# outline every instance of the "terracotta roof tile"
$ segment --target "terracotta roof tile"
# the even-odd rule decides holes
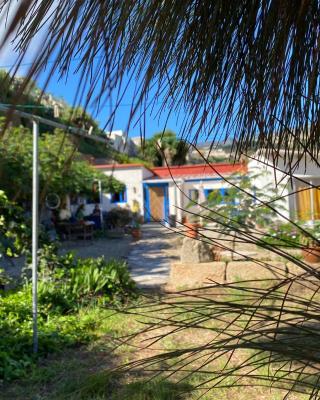
[[[94,165],[95,168],[100,169],[114,169],[112,170],[120,169],[141,168],[145,168],[150,171],[154,174],[154,178],[162,178],[162,179],[174,177],[175,178],[183,177],[187,178],[198,177],[200,178],[206,176],[216,176],[217,173],[222,174],[230,174],[238,172],[247,172],[247,166],[242,163],[217,163],[193,165],[188,165],[165,167],[160,167],[148,168],[143,165],[138,163],[135,164],[102,164]]]
[[[238,172],[247,172],[247,166],[242,163],[229,164],[231,163],[217,163],[215,164],[187,165],[180,166],[164,167],[157,167],[150,169],[157,177],[162,178],[170,178],[172,174],[172,176],[177,178],[180,177],[207,176],[221,174],[230,174]]]

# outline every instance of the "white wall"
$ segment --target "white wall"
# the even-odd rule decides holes
[[[265,190],[267,196],[272,196],[273,189],[274,191],[277,187],[279,191],[279,195],[284,198],[274,203],[271,205],[280,213],[279,218],[282,219],[293,217],[294,211],[294,195],[290,195],[294,190],[291,185],[291,182],[288,176],[283,172],[272,167],[269,163],[267,159],[260,157],[260,160],[251,160],[248,164],[248,173],[256,176],[253,180],[255,185],[260,189]]]
[[[202,179],[204,180],[190,181],[186,180],[178,184],[183,193],[178,189],[174,183],[169,183],[169,198],[170,214],[176,214],[178,220],[181,220],[182,214],[188,215],[188,212],[184,212],[177,209],[173,206],[176,204],[180,207],[187,210],[190,203],[189,196],[189,191],[196,188],[199,192],[199,203],[205,201],[205,197],[204,192],[206,189],[217,190],[230,187],[230,184],[224,180],[216,180],[214,179],[210,180]],[[249,162],[249,173],[258,174],[258,177],[254,179],[254,184],[259,188],[263,190],[264,188],[270,191],[270,193],[266,192],[267,196],[272,195],[271,189],[276,187],[273,169],[255,161]],[[290,214],[290,205],[292,209],[294,209],[293,202],[294,198],[286,197],[284,201],[275,202],[274,205],[277,209],[277,204],[279,210],[284,217],[288,218]],[[287,195],[289,188],[293,191],[287,179],[283,181],[283,173],[276,173],[276,179],[280,186],[282,195]],[[287,183],[286,187],[283,183]],[[279,218],[283,218],[280,215]]]
[[[115,130],[117,131],[106,132],[106,134],[109,140],[110,140],[110,144],[116,151],[127,154],[132,156],[137,154],[137,149],[135,143],[129,138],[127,133],[126,133],[121,130]]]
[[[218,190],[222,188],[226,188],[230,185],[228,183],[222,180],[217,180],[211,179],[213,180],[209,180],[189,181],[185,181],[184,184],[184,191],[185,195],[183,197],[183,207],[185,207],[190,203],[189,196],[189,191],[193,189],[195,189],[199,191],[199,201],[202,202],[205,200],[204,193],[205,190]]]
[[[292,157],[292,165],[296,165],[293,170],[293,176],[303,176],[320,177],[320,168],[313,159],[309,156],[305,155],[301,158],[296,152]],[[277,164],[277,168],[285,171],[289,171],[289,166],[284,157],[284,154],[282,154],[282,157],[280,157]]]
[[[172,215],[177,215],[177,209],[175,206],[177,203],[177,199],[179,195],[178,190],[175,184],[173,183],[169,183],[168,191],[169,201],[169,214]]]
[[[134,200],[138,201],[140,208],[142,214],[143,214],[144,208],[143,183],[143,179],[146,179],[152,176],[152,172],[143,167],[128,167],[126,168],[122,167],[118,169],[116,167],[114,170],[110,169],[101,170],[104,174],[108,176],[112,176],[121,182],[126,185],[126,193],[127,197],[125,203],[111,203],[111,195],[106,193],[103,194],[103,200],[102,207],[103,211],[107,211],[118,206],[121,207],[131,207]]]
[[[320,185],[320,167],[307,155],[300,159],[298,158],[298,154],[293,154],[292,157],[291,165],[296,165],[292,173],[292,180],[288,172],[290,171],[288,163],[284,156],[284,152],[280,151],[280,156],[277,160],[276,167],[274,169],[272,160],[265,157],[265,155],[254,155],[259,160],[251,160],[248,165],[250,171],[256,171],[265,172],[267,176],[261,177],[255,182],[262,188],[270,184],[274,187],[280,182],[286,186],[281,195],[287,195],[283,201],[278,203],[284,206],[285,210],[281,212],[288,218],[295,219],[297,215],[297,205],[295,191],[303,187],[308,187],[309,183],[316,185]]]
[[[175,215],[180,222],[183,215],[188,215],[187,211],[179,210],[181,209],[188,210],[188,205],[190,204],[189,193],[190,190],[195,189],[199,191],[199,203],[205,201],[204,189],[205,190],[207,189],[218,190],[222,188],[226,188],[230,185],[228,183],[222,180],[198,180],[187,181],[183,180],[177,181],[177,185],[173,182],[169,182],[169,214]],[[174,206],[177,204],[178,208]]]

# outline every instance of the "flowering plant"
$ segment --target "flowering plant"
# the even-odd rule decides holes
[[[272,224],[267,233],[263,238],[263,241],[271,244],[286,247],[314,246],[320,246],[320,221],[313,221],[309,223],[297,223],[297,225],[293,225],[292,223],[282,223],[273,225]]]
[[[312,221],[309,223],[301,225],[302,228],[306,233],[303,234],[301,240],[301,244],[309,247],[313,247],[320,246],[320,221]]]

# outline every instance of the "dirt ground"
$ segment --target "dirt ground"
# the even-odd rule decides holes
[[[130,235],[125,235],[121,237],[97,238],[90,241],[70,241],[62,242],[60,249],[61,253],[65,253],[71,251],[75,253],[75,255],[81,258],[98,257],[103,256],[106,260],[114,258],[121,259],[126,259],[133,245],[132,239]]]
[[[114,258],[126,260],[130,252],[133,245],[132,239],[130,235],[125,235],[120,237],[95,238],[91,241],[82,240],[72,241],[64,241],[59,243],[59,253],[64,254],[71,251],[75,253],[76,256],[82,258],[95,257],[99,257],[103,256],[106,260]],[[0,265],[13,280],[18,280],[20,277],[25,264],[25,257],[11,258],[2,258],[0,261]]]

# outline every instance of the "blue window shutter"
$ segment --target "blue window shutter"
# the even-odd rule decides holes
[[[111,195],[111,203],[123,203],[127,201],[127,198],[126,187],[123,191],[115,193]]]

